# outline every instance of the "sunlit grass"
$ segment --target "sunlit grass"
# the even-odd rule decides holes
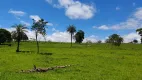
[[[84,44],[78,45],[80,44],[73,44],[73,48],[70,48],[70,44],[68,43],[48,43],[40,42],[40,52],[43,53],[52,53],[52,55],[47,55],[37,54],[36,51],[36,43],[32,42],[22,42],[20,46],[20,50],[25,51],[33,51],[31,52],[26,52],[16,53],[16,46],[15,42],[11,47],[7,46],[0,46],[0,80],[142,80],[142,45],[138,44],[123,44],[119,47],[115,47],[108,44],[90,44],[88,45]],[[73,66],[62,69],[52,70],[54,71],[49,71],[45,73],[18,73],[22,70],[25,70],[32,69],[33,65],[44,68],[47,67],[67,65],[73,65]]]

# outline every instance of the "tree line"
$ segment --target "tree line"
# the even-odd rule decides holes
[[[17,42],[17,47],[16,52],[20,52],[19,47],[20,47],[20,43],[23,39],[23,41],[29,40],[29,39],[25,32],[27,32],[27,28],[28,29],[25,25],[21,24],[17,24],[11,27],[15,28],[15,30],[10,33],[10,32],[5,29],[2,29],[1,27],[0,32],[0,45],[1,45],[6,42],[11,42],[13,40]],[[39,42],[37,38],[39,34],[43,35],[44,38],[46,34],[46,26],[48,22],[43,19],[41,19],[37,21],[33,19],[33,25],[31,26],[31,30],[35,32],[35,36],[37,48],[37,53],[39,53]],[[83,41],[85,33],[84,31],[80,30],[77,31],[75,26],[73,25],[69,25],[67,29],[67,32],[69,32],[71,36],[71,48],[72,46],[72,39],[75,39],[75,43],[77,43],[81,44]],[[123,39],[120,35],[116,34],[111,34],[113,35],[110,35],[108,39],[107,38],[105,42],[107,43],[111,43],[111,44],[116,46],[120,46],[123,41]],[[136,31],[141,37],[141,44],[142,42],[142,28],[137,29]],[[139,41],[135,40],[132,42],[136,43]],[[101,43],[101,41],[97,41],[100,43]]]

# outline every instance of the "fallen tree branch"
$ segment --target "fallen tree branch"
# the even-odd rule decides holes
[[[36,68],[35,64],[33,68],[34,69],[28,70],[21,70],[22,73],[26,73],[37,72],[47,72],[47,71],[56,69],[69,67],[72,65],[59,66],[52,67],[46,68]]]

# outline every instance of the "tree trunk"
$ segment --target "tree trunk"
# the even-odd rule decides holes
[[[19,48],[20,42],[20,33],[18,33],[18,36],[17,43],[18,41],[17,48],[16,52],[19,52]]]
[[[37,53],[39,53],[39,44],[37,38],[37,31],[36,33],[36,37],[37,49]]]
[[[71,48],[72,46],[72,32],[71,34]]]

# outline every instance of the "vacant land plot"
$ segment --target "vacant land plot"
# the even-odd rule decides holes
[[[16,48],[16,43],[13,43],[12,47],[6,46],[0,46],[0,80],[142,80],[142,45],[140,44],[123,44],[119,47],[115,47],[108,44],[92,44],[88,45],[84,44],[78,45],[80,44],[73,44],[73,48],[70,48],[70,44],[66,43],[48,43],[40,42],[40,53],[42,54],[37,54],[36,51],[36,43],[34,42],[22,42],[20,46],[20,50],[23,52],[17,53],[15,52]],[[64,68],[59,69],[51,70],[47,72],[39,73],[38,72],[32,73],[20,73],[21,70],[24,70],[33,69],[33,65],[35,65],[38,67],[45,68],[55,66],[72,65],[72,66]]]

